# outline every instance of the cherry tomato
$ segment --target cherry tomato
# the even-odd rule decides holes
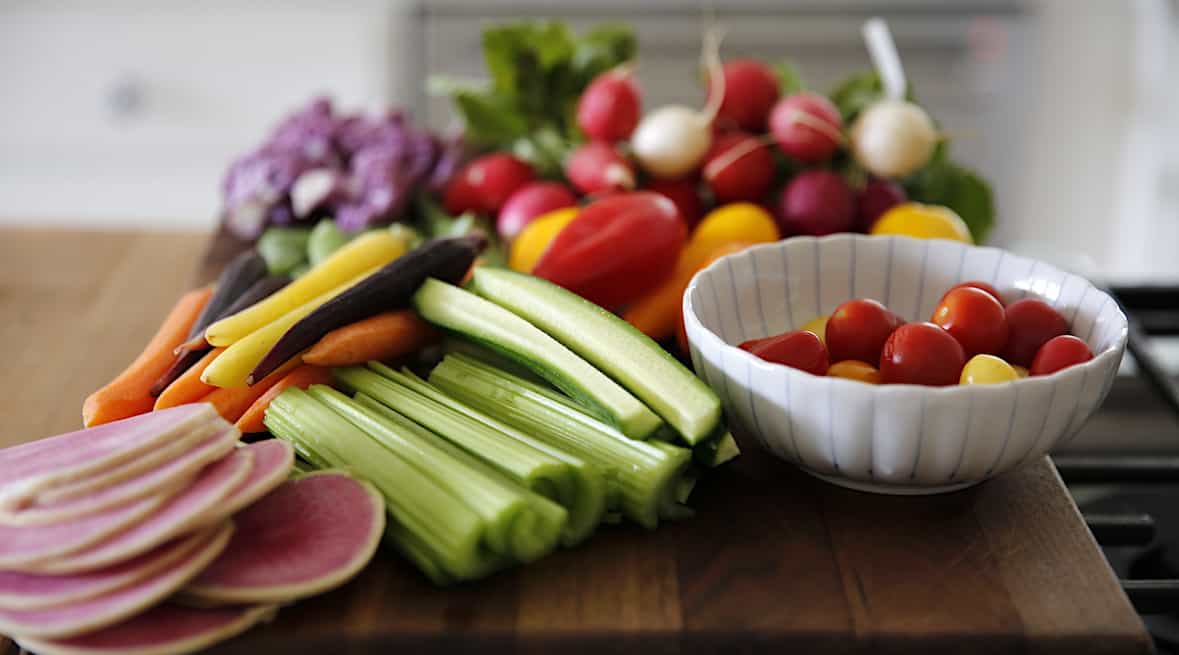
[[[686,239],[686,229],[673,202],[662,195],[649,192],[630,192],[615,194],[589,204],[556,236],[533,269],[533,274],[558,284],[604,307],[611,308],[637,300],[660,285],[673,271]]]
[[[945,386],[957,384],[966,361],[965,352],[957,340],[941,327],[931,323],[910,323],[897,328],[887,340],[880,358],[880,373],[884,383],[915,384],[933,386]]]
[[[868,362],[878,361],[884,344],[888,337],[903,321],[879,302],[869,299],[856,299],[841,304],[831,315],[827,322],[824,340],[834,361],[853,360]]]
[[[764,360],[796,368],[820,376],[825,375],[828,370],[828,353],[822,341],[812,332],[800,330],[760,339],[751,340],[741,343],[738,347],[747,351]]]
[[[971,358],[963,368],[958,382],[963,385],[996,384],[1015,380],[1021,377],[1016,369],[1000,358],[990,354],[978,354]]]
[[[1031,375],[1047,375],[1080,363],[1093,359],[1093,354],[1085,342],[1073,335],[1061,335],[1053,338],[1046,342],[1037,352],[1029,370]]]
[[[975,288],[984,291],[1001,303],[1003,302],[1001,295],[994,286],[986,282],[975,280],[960,283],[950,288],[943,297],[953,291],[960,288]]]
[[[993,297],[985,291],[970,287],[959,287],[948,292],[936,307],[930,320],[950,333],[963,347],[968,356],[984,353],[993,354],[1002,352],[1008,340],[1008,329],[1004,307]]]
[[[826,328],[829,317],[825,315],[816,317],[805,323],[800,329],[812,332],[815,334],[825,343]]]
[[[1029,370],[1025,367],[1017,365],[1014,365],[1013,368],[1021,379],[1029,377]]]
[[[831,377],[837,377],[854,380],[871,384],[879,384],[881,380],[880,372],[874,367],[864,362],[853,360],[844,360],[833,364],[828,368],[827,375]]]
[[[1014,365],[1029,367],[1038,350],[1048,341],[1054,337],[1067,334],[1068,325],[1064,317],[1049,305],[1038,299],[1028,298],[1008,304],[1005,312],[1009,329],[1009,338],[1002,358]]]

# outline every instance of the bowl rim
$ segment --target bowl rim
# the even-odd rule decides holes
[[[722,351],[725,361],[732,355],[747,365],[775,375],[784,375],[837,385],[853,385],[847,389],[870,389],[876,395],[918,391],[939,395],[996,393],[1019,384],[1028,389],[1033,385],[1053,385],[1065,376],[1080,373],[1087,376],[1089,372],[1108,365],[1111,359],[1117,360],[1111,368],[1111,379],[1115,375],[1128,339],[1128,320],[1119,304],[1109,293],[1084,276],[1065,270],[1046,262],[992,246],[982,246],[941,239],[922,239],[899,235],[866,235],[855,233],[840,233],[821,237],[809,236],[794,236],[754,245],[741,251],[720,257],[693,275],[681,298],[684,320],[698,328],[704,337],[705,346]],[[1037,263],[1037,269],[1076,276],[1089,286],[1088,294],[1095,292],[1104,298],[1103,306],[1112,303],[1118,323],[1116,337],[1110,346],[1095,354],[1091,360],[1042,376],[1030,376],[997,384],[930,386],[904,383],[870,384],[851,379],[817,375],[785,365],[767,361],[726,342],[698,318],[692,296],[701,280],[713,274],[722,266],[730,267],[732,261],[753,256],[758,251],[778,250],[813,241],[834,242],[847,240],[868,241],[872,240],[889,241],[925,242],[926,247],[936,247],[947,244],[1008,255]],[[687,330],[689,345],[693,345],[692,330]]]

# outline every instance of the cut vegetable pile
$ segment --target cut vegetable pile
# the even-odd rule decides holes
[[[37,653],[191,652],[243,630],[273,611],[272,607],[334,588],[354,576],[372,556],[384,524],[384,503],[371,487],[340,472],[325,472],[287,482],[294,460],[293,449],[283,441],[271,439],[238,445],[239,431],[208,404],[186,404],[2,450],[0,460],[6,475],[0,486],[0,631]],[[232,609],[183,609],[160,604],[179,593],[212,604],[235,603]],[[281,557],[275,557],[275,544],[282,544]]]

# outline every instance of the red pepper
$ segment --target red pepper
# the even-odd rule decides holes
[[[613,308],[637,300],[658,286],[673,270],[686,239],[686,229],[673,202],[659,194],[648,192],[615,193],[586,206],[569,225],[561,231],[533,270],[533,274],[549,280],[607,308]]]

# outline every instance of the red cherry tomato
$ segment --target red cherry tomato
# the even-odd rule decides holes
[[[686,238],[686,229],[673,202],[664,196],[649,192],[617,193],[587,205],[555,238],[531,272],[535,275],[547,279],[604,307],[612,308],[637,300],[658,286],[674,269]]]
[[[904,322],[879,302],[869,299],[854,299],[846,302],[837,307],[828,320],[825,332],[825,340],[833,361],[852,360],[875,362],[879,360],[881,351],[889,335]]]
[[[961,345],[949,332],[932,323],[910,323],[897,328],[885,343],[880,359],[879,369],[883,383],[915,384],[933,386],[945,386],[958,384],[961,371],[966,361],[966,355]]]
[[[828,352],[822,341],[812,332],[799,330],[760,339],[751,340],[741,343],[738,347],[751,353],[764,360],[796,368],[820,376],[826,375],[829,364]]]
[[[958,287],[947,293],[932,313],[931,322],[945,329],[961,344],[968,357],[978,354],[997,354],[1002,352],[1008,339],[1008,328],[1004,308],[1000,302],[983,290],[971,287]]]
[[[960,283],[950,288],[943,297],[953,291],[960,288],[975,288],[983,291],[995,298],[999,303],[1003,302],[1001,295],[993,285],[982,281],[973,280]]]
[[[1047,375],[1071,366],[1091,360],[1093,356],[1092,352],[1084,341],[1072,335],[1061,335],[1048,340],[1036,353],[1029,370],[1029,375]]]
[[[1068,333],[1068,325],[1064,317],[1049,305],[1038,299],[1028,298],[1008,304],[1005,312],[1009,329],[1008,341],[1002,358],[1014,365],[1029,367],[1038,350],[1048,341],[1054,337]]]

